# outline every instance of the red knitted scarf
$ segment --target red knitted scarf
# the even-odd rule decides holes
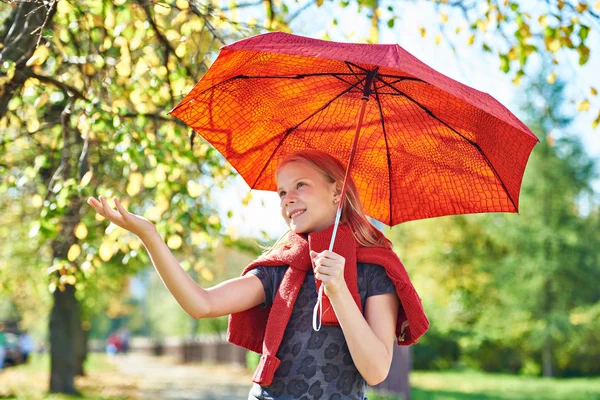
[[[267,386],[271,384],[275,372],[280,362],[276,355],[280,345],[298,293],[308,270],[314,268],[310,256],[310,250],[318,252],[328,250],[333,230],[333,225],[321,231],[304,234],[289,233],[289,245],[278,248],[265,255],[259,257],[245,268],[242,275],[259,266],[288,266],[272,304],[266,308],[254,307],[248,310],[230,315],[227,336],[228,341],[262,355],[252,380],[260,385]],[[418,342],[418,338],[426,332],[430,324],[422,307],[421,300],[414,288],[402,263],[393,251],[382,247],[360,247],[348,225],[339,224],[333,251],[345,258],[344,274],[347,285],[358,307],[362,311],[357,279],[357,262],[377,264],[385,268],[387,274],[394,284],[401,303],[399,310],[396,331],[397,345],[410,345]],[[327,296],[323,292],[322,304],[323,310],[322,325],[339,325],[333,308]],[[321,284],[321,280],[316,280],[316,289],[318,293]]]

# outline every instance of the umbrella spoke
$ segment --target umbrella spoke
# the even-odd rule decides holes
[[[410,81],[419,82],[427,84],[430,84],[427,82],[422,80],[422,79],[404,76],[388,75],[386,75],[378,74],[379,77],[392,78],[396,78],[396,80],[388,83],[392,85],[399,82],[404,81]]]
[[[353,89],[367,79],[365,77],[340,93],[322,106],[316,110],[303,120],[302,121],[286,130],[278,144],[266,162],[257,177],[250,189],[254,188],[256,184],[262,175],[276,153],[283,143],[287,137],[301,125],[325,109],[336,100]]]
[[[442,120],[438,117],[430,110],[404,92],[397,88],[389,84],[378,77],[376,78],[387,86],[398,92],[399,95],[404,97],[420,108],[425,112],[431,117],[436,120],[456,134],[463,138],[463,139],[476,148],[488,165],[502,186],[506,193],[509,199],[515,208],[515,211],[517,208],[515,202],[514,202],[510,193],[503,182],[495,168],[481,148],[477,143],[467,138],[447,123]]]
[[[375,97],[378,107],[380,116],[381,124],[385,142],[388,168],[388,174],[389,196],[389,221],[388,225],[392,227],[393,221],[393,214],[392,191],[392,179],[391,160],[386,129],[382,106],[381,105],[377,88],[374,81],[373,88],[374,93],[375,91]]]

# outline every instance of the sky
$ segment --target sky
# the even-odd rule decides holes
[[[456,47],[456,54],[452,50],[445,39],[437,46],[431,21],[439,21],[439,17],[425,0],[412,3],[402,2],[402,15],[396,22],[393,29],[389,29],[383,18],[380,43],[396,43],[434,69],[464,84],[490,94],[518,116],[522,117],[518,109],[519,102],[526,93],[523,89],[512,83],[512,77],[499,70],[499,60],[496,54],[481,51],[481,45],[468,46],[466,36],[451,41]],[[275,239],[287,228],[280,214],[278,195],[274,192],[252,190],[252,198],[247,207],[242,207],[241,200],[251,189],[240,177],[236,177],[228,187],[214,192],[213,197],[219,208],[223,224],[243,236],[260,236],[262,230]],[[577,97],[589,91],[590,84],[600,90],[600,34],[592,29],[588,46],[593,50],[586,66],[580,67],[575,56],[562,58],[558,77],[568,81],[567,95]],[[356,8],[350,6],[344,10],[331,6],[331,13],[339,20],[335,30],[328,29],[332,41],[353,42],[367,36],[370,21],[364,16],[358,16]],[[569,131],[576,132],[582,139],[590,155],[596,158],[600,158],[600,128],[593,130],[591,124],[600,105],[600,99],[591,99],[593,112],[580,113]],[[328,13],[308,9],[304,17],[295,21],[292,27],[293,33],[318,38],[323,37],[330,21]],[[427,27],[430,31],[425,38],[420,36],[419,26]],[[600,180],[594,184],[595,191],[600,194]],[[228,210],[234,211],[231,220],[226,215]],[[535,59],[530,67],[535,69]],[[450,24],[454,16],[450,14]],[[349,40],[345,35],[352,35]],[[574,104],[569,109],[574,110]]]

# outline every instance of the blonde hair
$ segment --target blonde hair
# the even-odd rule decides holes
[[[353,233],[356,240],[360,245],[368,247],[384,247],[388,249],[392,249],[392,243],[368,219],[364,212],[363,206],[360,200],[357,188],[351,176],[348,176],[348,180],[346,188],[346,195],[339,224],[347,224]],[[301,162],[312,167],[320,173],[328,183],[337,183],[339,191],[342,189],[346,168],[338,159],[325,152],[317,150],[300,150],[286,156],[277,167],[276,173],[283,167],[291,162]],[[274,249],[285,245],[291,229],[288,229],[270,248],[260,246],[267,254]]]

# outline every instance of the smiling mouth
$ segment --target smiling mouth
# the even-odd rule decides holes
[[[305,213],[306,210],[304,210],[300,212],[295,212],[294,214],[290,216],[290,219],[293,219]]]

